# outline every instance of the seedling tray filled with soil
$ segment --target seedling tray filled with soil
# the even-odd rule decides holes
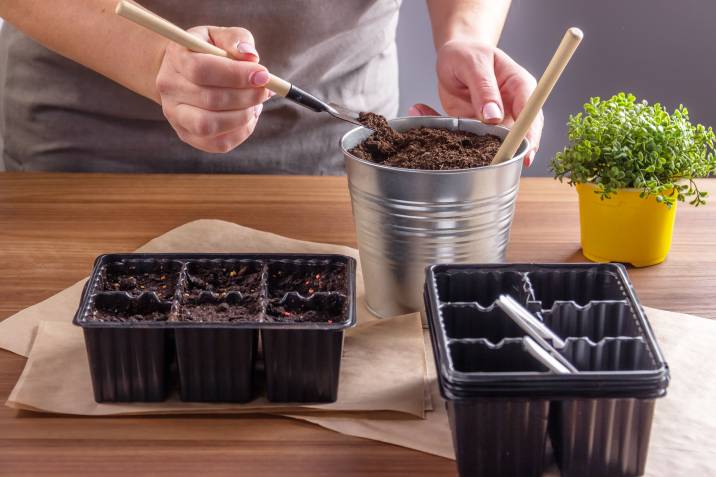
[[[512,264],[508,265],[435,265],[428,268],[425,289],[426,306],[441,393],[446,398],[460,475],[541,475],[546,442],[549,435],[562,476],[588,475],[635,476],[643,474],[655,401],[666,393],[669,377],[667,366],[623,266],[610,264],[567,264],[561,265]],[[563,341],[551,346],[577,370],[569,374],[556,374],[527,351],[525,332],[495,302],[502,293],[511,296]]]
[[[328,402],[336,400],[344,331],[355,324],[355,259],[338,255],[158,254],[115,254],[98,256],[73,323],[83,328],[96,402],[163,401],[175,386],[170,371],[176,364],[180,398],[185,401],[247,402],[257,396],[256,377],[259,369],[264,368],[267,398],[275,402]],[[259,356],[259,340],[263,341],[263,354]]]

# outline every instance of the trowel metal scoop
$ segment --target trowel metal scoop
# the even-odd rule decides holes
[[[191,34],[156,14],[133,2],[126,0],[121,0],[117,5],[115,10],[117,14],[125,18],[193,51],[233,59],[228,52]],[[327,103],[301,89],[287,81],[270,73],[268,82],[265,87],[279,95],[316,112],[325,112],[338,119],[360,126],[357,113],[334,103]]]
[[[289,87],[288,91],[285,95],[270,86],[271,80],[267,86],[267,88],[307,108],[316,112],[326,112],[336,118],[360,126],[365,126],[358,121],[358,113],[335,103],[327,103],[297,87],[290,83],[286,82]],[[284,81],[274,75],[273,79]]]

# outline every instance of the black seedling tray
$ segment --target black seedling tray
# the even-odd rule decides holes
[[[441,393],[447,401],[460,475],[541,475],[546,441],[549,434],[562,474],[566,476],[635,476],[643,474],[655,399],[665,394],[669,379],[668,367],[623,266],[615,264],[489,264],[485,265],[435,265],[427,268],[425,293],[426,309]],[[563,346],[554,348],[579,371],[571,374],[555,374],[524,349],[525,333],[495,302],[501,294],[509,295],[523,305],[565,342]]]
[[[96,402],[163,401],[174,386],[173,374],[178,375],[180,398],[184,401],[219,402],[248,402],[257,395],[257,374],[265,379],[266,396],[272,402],[331,402],[336,400],[344,330],[355,325],[355,259],[340,255],[274,254],[110,254],[97,257],[73,323],[83,328]]]

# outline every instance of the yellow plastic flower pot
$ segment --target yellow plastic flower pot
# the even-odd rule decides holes
[[[621,189],[609,198],[602,200],[599,194],[595,193],[597,187],[591,184],[576,184],[579,197],[581,241],[584,257],[596,262],[616,262],[629,263],[637,267],[643,267],[660,263],[666,258],[671,246],[676,209],[676,203],[670,208],[656,201],[653,197],[640,198],[640,191],[633,189]]]

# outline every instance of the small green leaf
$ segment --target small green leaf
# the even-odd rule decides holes
[[[657,201],[670,207],[675,202],[690,199],[689,203],[696,206],[705,204],[706,193],[699,190],[693,179],[716,173],[716,137],[712,129],[699,124],[693,125],[689,119],[688,110],[681,105],[670,114],[659,103],[651,104],[645,101],[637,101],[634,95],[621,92],[606,100],[596,97],[590,98],[583,111],[569,116],[567,124],[570,144],[555,156],[550,165],[553,175],[560,180],[567,179],[570,185],[581,183],[591,183],[598,186],[596,191],[602,199],[608,198],[618,189],[631,187],[640,189],[640,197],[654,196]]]

